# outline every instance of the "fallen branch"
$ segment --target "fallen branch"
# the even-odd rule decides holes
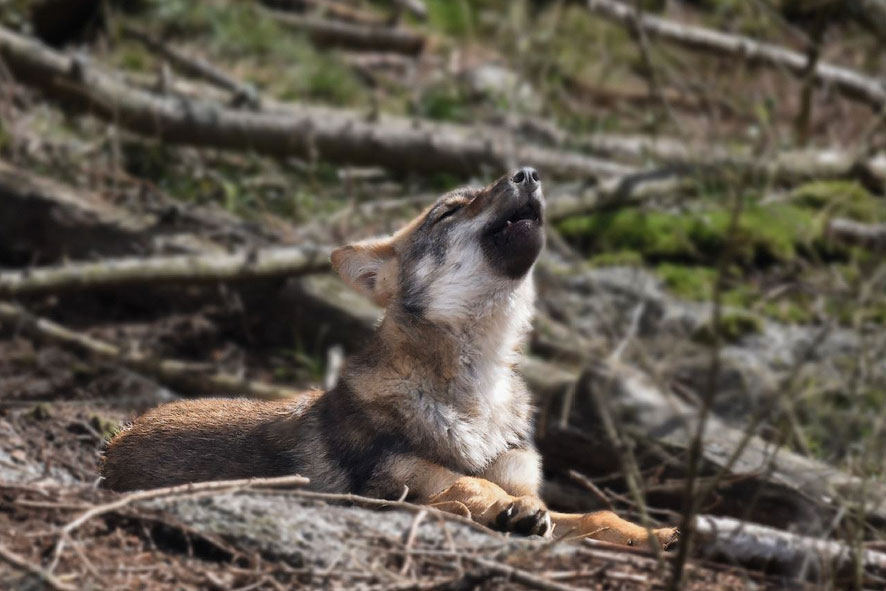
[[[750,64],[784,69],[800,78],[806,74],[807,58],[803,53],[746,37],[725,33],[702,27],[681,24],[657,17],[644,14],[632,7],[613,0],[588,0],[588,8],[596,14],[625,26],[641,28],[647,35],[660,38],[690,50],[708,54],[712,52],[742,59]],[[878,110],[886,105],[886,85],[878,79],[847,68],[819,61],[812,75],[818,85],[832,87],[848,98],[864,102]]]
[[[191,56],[131,26],[123,25],[122,32],[125,36],[137,41],[142,44],[151,51],[160,55],[176,68],[186,75],[205,80],[215,86],[233,93],[235,104],[245,103],[255,108],[260,107],[260,100],[257,90],[253,85],[244,83],[234,78],[203,59]]]
[[[580,588],[550,580],[519,568],[510,566],[499,562],[478,557],[470,557],[465,558],[481,567],[527,587],[541,591],[576,591]]]
[[[340,110],[292,105],[260,112],[229,109],[207,102],[160,96],[130,86],[92,66],[84,59],[65,55],[29,38],[0,27],[0,55],[20,81],[41,89],[52,99],[69,106],[76,106],[134,132],[175,144],[250,151],[282,157],[290,156],[341,163],[375,165],[413,173],[448,172],[467,176],[491,171],[498,174],[518,163],[531,163],[549,176],[595,178],[630,173],[634,168],[574,153],[534,147],[507,134],[463,126],[423,123],[401,118],[383,117],[377,122],[369,122],[358,113]]]
[[[71,263],[59,266],[34,268],[18,271],[0,272],[0,297],[12,297],[141,284],[231,282],[261,278],[290,277],[329,270],[329,248],[317,246],[291,246],[256,250],[230,254],[215,253],[200,255],[186,255],[106,259],[93,262]]]
[[[378,25],[384,22],[382,15],[343,2],[332,0],[263,0],[263,4],[272,8],[281,10],[305,12],[311,10],[317,13],[337,20],[372,25]]]
[[[559,194],[555,192],[549,192],[546,213],[548,220],[556,222],[569,217],[617,207],[627,207],[658,196],[671,195],[694,189],[697,183],[685,167],[670,167],[672,168],[643,172],[635,172],[603,179],[597,185]]]
[[[313,43],[322,46],[331,46],[354,50],[386,51],[411,55],[422,53],[426,40],[424,36],[401,28],[393,27],[376,26],[326,19],[310,15],[302,15],[272,10],[265,10],[270,14],[282,25],[307,33]]]
[[[61,581],[53,575],[39,566],[34,564],[0,544],[0,559],[19,569],[30,573],[38,578],[51,588],[57,591],[77,591],[79,587],[69,585]]]
[[[886,252],[886,224],[868,224],[842,218],[836,218],[829,221],[825,233],[826,237],[846,244],[862,246],[876,252]]]
[[[886,575],[886,553],[853,548],[839,541],[825,540],[803,536],[764,526],[728,518],[701,515],[695,517],[694,526],[699,542],[698,547],[702,556],[720,561],[792,576],[797,578],[821,581],[853,577],[855,568],[860,564],[866,579],[882,583]]]
[[[17,305],[0,301],[0,321],[7,323],[30,336],[80,350],[155,378],[171,385],[199,395],[221,394],[234,395],[246,395],[266,399],[291,398],[301,396],[305,393],[291,388],[247,380],[235,375],[212,371],[210,365],[169,359],[158,359],[141,354],[127,353],[115,345],[71,330],[48,319],[35,316]]]

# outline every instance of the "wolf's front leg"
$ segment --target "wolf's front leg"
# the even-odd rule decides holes
[[[647,547],[651,546],[648,530],[640,525],[632,523],[621,518],[611,511],[599,511],[594,513],[582,514],[571,514],[552,512],[551,516],[555,527],[554,535],[558,538],[573,539],[587,538],[625,545]],[[661,548],[666,548],[678,539],[679,533],[678,528],[662,528],[651,530]]]
[[[549,513],[551,520],[555,526],[552,533],[555,538],[576,539],[589,538],[627,545],[649,546],[648,531],[643,527],[620,518],[614,513],[607,510],[588,514],[569,514],[553,512]],[[498,485],[510,495],[527,495],[538,497],[541,481],[541,461],[538,452],[531,448],[509,450],[502,454],[491,463],[480,476]],[[677,539],[677,528],[660,528],[652,531],[661,547],[666,547]]]
[[[401,456],[390,462],[387,473],[396,486],[408,485],[411,496],[418,502],[449,512],[463,515],[494,529],[525,534],[547,535],[551,529],[549,514],[543,502],[535,494],[512,495],[498,485],[483,478],[462,475],[434,463],[412,456]]]

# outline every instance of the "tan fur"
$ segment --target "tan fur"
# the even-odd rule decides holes
[[[444,196],[393,236],[363,241],[334,250],[330,261],[346,283],[387,310],[367,349],[349,360],[336,387],[326,393],[312,392],[297,400],[270,402],[216,399],[175,402],[147,412],[109,443],[102,469],[105,486],[117,490],[159,487],[192,481],[297,474],[308,476],[314,489],[397,498],[406,490],[412,500],[464,515],[486,525],[507,531],[564,537],[590,537],[625,544],[648,544],[647,531],[608,512],[576,515],[550,513],[538,496],[541,479],[540,458],[532,443],[532,411],[528,390],[513,370],[530,327],[534,296],[531,268],[543,241],[543,200],[536,172],[523,168],[482,189],[463,189]],[[654,533],[660,544],[668,545],[677,532],[667,527]]]

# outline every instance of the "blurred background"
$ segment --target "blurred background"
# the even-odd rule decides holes
[[[287,588],[292,585],[384,589],[554,588],[785,588],[886,588],[886,61],[886,0],[551,0],[131,0],[0,0],[0,584],[19,588]],[[665,564],[639,554],[616,555],[591,545],[542,552],[512,545],[507,558],[487,539],[455,523],[457,553],[437,522],[320,502],[241,491],[200,503],[182,499],[109,511],[80,528],[60,550],[60,527],[110,496],[94,488],[103,440],[138,412],[179,397],[234,394],[274,399],[334,383],[344,357],[363,343],[381,312],[349,290],[328,270],[328,252],[337,245],[394,230],[446,190],[490,182],[518,164],[539,169],[547,198],[548,245],[535,271],[541,297],[523,372],[539,406],[536,439],[545,459],[545,501],[561,511],[614,510],[631,519],[683,527],[684,539]],[[414,557],[402,544],[428,550]]]

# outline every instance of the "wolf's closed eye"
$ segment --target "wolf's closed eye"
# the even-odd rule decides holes
[[[461,209],[463,205],[455,205],[449,209],[438,216],[434,222],[434,224],[438,223],[449,217]]]

